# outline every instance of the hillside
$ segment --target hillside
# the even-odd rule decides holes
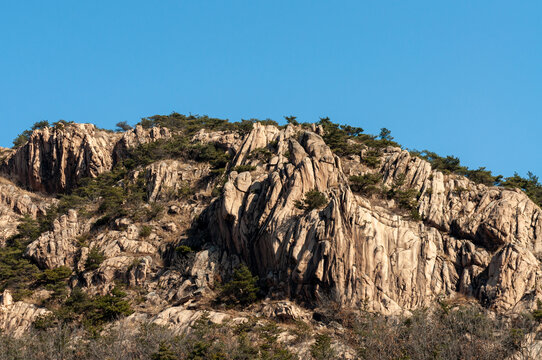
[[[45,353],[63,352],[63,358],[243,359],[426,358],[499,359],[513,356],[536,357],[541,345],[536,338],[541,317],[542,189],[535,176],[503,178],[481,168],[474,170],[461,166],[458,159],[402,149],[384,128],[379,137],[364,134],[362,129],[334,124],[326,118],[315,124],[299,124],[292,116],[285,127],[270,121],[230,121],[175,114],[145,118],[136,127],[114,132],[96,128],[93,124],[41,123],[17,138],[14,149],[0,149],[0,286],[3,293],[0,309],[1,346],[6,360],[14,352],[31,359]],[[61,350],[53,344],[59,336],[64,339]]]

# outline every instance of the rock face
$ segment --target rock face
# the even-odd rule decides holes
[[[115,162],[119,161],[126,156],[128,150],[137,147],[138,145],[150,143],[158,140],[170,138],[172,135],[169,129],[157,127],[149,129],[146,129],[139,125],[138,124],[135,128],[124,133],[120,139],[115,145],[113,152],[113,159]]]
[[[75,210],[70,210],[67,215],[63,215],[58,219],[54,221],[54,227],[52,231],[44,233],[27,247],[25,255],[33,260],[39,266],[43,268],[56,268],[62,266],[74,267],[75,263],[75,259],[78,253],[77,238],[83,234],[89,231],[90,226],[87,224],[81,224],[78,220],[77,214]]]
[[[39,308],[34,305],[20,301],[14,302],[9,291],[5,290],[0,297],[0,329],[10,334],[15,337],[21,336],[24,332],[28,330],[36,319],[51,312],[43,308]]]
[[[115,162],[120,160],[126,154],[127,150],[135,146],[171,136],[169,130],[162,128],[145,129],[140,126],[123,134],[97,129],[93,124],[74,124],[70,123],[42,129],[34,131],[26,144],[7,156],[2,167],[2,172],[24,186],[34,191],[50,193],[56,193],[68,191],[74,187],[81,178],[88,177],[93,177],[110,170]]]
[[[413,157],[406,151],[402,151],[393,147],[386,155],[381,171],[384,176],[384,181],[389,184],[401,174],[405,175],[405,185],[421,192],[419,210],[425,222],[459,238],[469,239],[487,248],[495,249],[505,244],[512,243],[518,243],[536,253],[542,251],[542,212],[521,190],[490,187],[473,183],[464,177],[456,175],[450,175],[446,176],[439,172],[431,170],[430,164],[418,158]]]
[[[147,198],[153,202],[160,199],[176,198],[184,195],[179,192],[185,191],[189,195],[190,189],[199,185],[198,183],[203,180],[209,175],[210,169],[209,164],[191,163],[185,163],[174,160],[167,160],[154,163],[147,167],[144,176],[146,180],[147,188]]]
[[[48,198],[22,190],[7,180],[0,178],[0,244],[2,244],[11,236],[17,232],[17,225],[19,224],[21,216],[29,216],[35,218],[40,215],[45,215],[49,206],[54,203],[53,199]]]
[[[233,156],[238,152],[239,148],[243,142],[243,136],[236,132],[220,131],[213,132],[209,132],[204,129],[202,129],[193,136],[192,140],[193,142],[210,143],[214,143],[219,145],[223,148],[228,149]]]
[[[111,169],[112,165],[111,153],[116,140],[120,135],[96,129],[95,125],[87,124],[68,124],[63,126],[49,127],[34,131],[25,145],[20,148],[10,157],[7,165],[3,170],[17,181],[32,190],[51,193],[61,192],[71,189],[82,177],[95,176]]]
[[[268,317],[287,321],[311,318],[309,314],[289,300],[335,302],[357,309],[362,308],[388,314],[396,314],[431,305],[437,299],[459,295],[478,300],[483,305],[500,312],[519,312],[533,307],[542,296],[540,292],[542,240],[542,211],[521,191],[476,184],[463,177],[434,171],[429,163],[398,148],[381,149],[379,166],[373,169],[365,166],[366,149],[349,157],[339,157],[324,143],[322,127],[287,126],[283,128],[255,123],[252,131],[244,137],[236,133],[200,131],[191,140],[195,142],[213,142],[221,150],[231,152],[232,158],[223,174],[208,163],[175,159],[160,160],[130,172],[118,186],[130,182],[141,186],[138,195],[147,199],[138,203],[137,215],[97,222],[102,213],[86,216],[73,210],[55,220],[52,231],[46,232],[27,246],[25,256],[44,270],[67,266],[75,270],[68,286],[81,287],[91,294],[105,294],[119,282],[127,284],[141,301],[139,316],[157,324],[172,326],[183,334],[203,313],[193,305],[217,295],[217,282],[228,277],[239,263],[247,263],[269,289],[268,299],[259,311]],[[69,124],[64,126],[34,131],[27,144],[15,151],[3,151],[6,157],[0,161],[3,173],[34,191],[56,193],[70,190],[82,177],[96,176],[109,170],[136,146],[175,136],[165,128],[145,129],[139,126],[123,134],[107,132],[86,124]],[[7,180],[0,180],[0,244],[15,233],[20,215],[36,217],[45,214],[54,200],[43,195],[24,191]],[[417,192],[416,207],[421,219],[415,220],[392,200],[376,195],[356,194],[351,189],[348,176],[379,173],[384,187],[395,185]],[[27,303],[12,303],[7,294],[0,312],[0,329],[27,328],[31,321],[43,311]],[[308,191],[317,190],[326,196],[326,204],[318,209],[299,206]],[[217,323],[233,316],[215,313]],[[100,260],[90,265],[93,256]]]
[[[476,297],[491,307],[501,310],[513,310],[528,293],[533,298],[540,295],[536,283],[540,275],[539,264],[532,252],[539,252],[542,226],[540,209],[520,191],[477,185],[463,177],[432,171],[429,163],[397,148],[386,148],[379,170],[385,184],[390,185],[400,176],[405,178],[403,188],[413,188],[421,193],[418,208],[423,221],[416,221],[351,192],[339,158],[333,155],[320,136],[307,130],[295,139],[292,127],[279,131],[275,128],[256,127],[246,139],[234,161],[237,166],[250,162],[249,153],[255,149],[268,146],[273,141],[277,142],[278,157],[267,164],[269,171],[261,174],[231,172],[221,197],[210,212],[210,222],[218,224],[213,234],[229,251],[238,255],[272,283],[278,291],[285,288],[287,297],[330,298],[354,307],[367,306],[371,309],[385,313],[394,313],[429,305],[438,296],[461,292]],[[303,199],[303,194],[314,188],[326,194],[329,203],[322,209],[307,211],[296,209],[295,202]],[[289,158],[287,162],[282,155],[287,147]]]

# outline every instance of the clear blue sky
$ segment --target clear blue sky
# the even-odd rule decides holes
[[[395,139],[408,148],[429,149],[442,155],[454,154],[470,167],[486,166],[495,172],[511,176],[515,170],[524,175],[529,169],[542,176],[541,134],[542,130],[542,3],[538,1],[307,1],[214,0],[103,1],[40,1],[1,1],[0,6],[0,146],[10,146],[15,135],[39,120],[89,122],[111,129],[119,120],[135,124],[142,117],[173,112],[200,114],[237,120],[242,118],[281,119],[283,115],[295,114],[302,121],[315,121],[323,115],[335,121],[363,127],[368,133],[377,133],[381,127],[390,128]]]

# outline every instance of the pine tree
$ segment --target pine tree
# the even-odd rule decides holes
[[[258,279],[256,276],[253,276],[249,269],[245,264],[240,264],[234,271],[232,280],[223,286],[220,297],[224,302],[232,304],[248,305],[256,300],[259,289],[256,284]]]

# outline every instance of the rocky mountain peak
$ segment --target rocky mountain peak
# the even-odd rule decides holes
[[[463,176],[434,169],[426,159],[375,137],[352,137],[338,143],[322,124],[278,126],[256,122],[250,128],[207,120],[213,126],[198,128],[193,117],[183,117],[179,127],[138,126],[123,133],[101,130],[90,124],[69,124],[35,130],[24,145],[15,150],[0,149],[4,179],[0,179],[0,238],[6,250],[17,239],[17,261],[27,261],[36,271],[28,285],[40,290],[26,296],[10,301],[11,293],[4,293],[0,321],[5,329],[28,329],[31,320],[48,312],[38,305],[66,295],[47,282],[61,272],[60,283],[68,293],[80,289],[97,299],[112,293],[120,282],[131,296],[140,299],[127,322],[147,321],[175,328],[178,333],[186,333],[215,301],[222,284],[233,277],[243,263],[258,277],[264,303],[259,311],[273,317],[308,319],[315,307],[333,303],[339,308],[401,316],[448,299],[466,299],[498,314],[513,314],[534,310],[542,296],[540,288],[542,241],[542,210],[522,190],[479,184]],[[237,317],[212,307],[211,317],[218,322]],[[17,224],[40,227],[34,237],[17,231]],[[61,195],[72,192],[76,198]]]

